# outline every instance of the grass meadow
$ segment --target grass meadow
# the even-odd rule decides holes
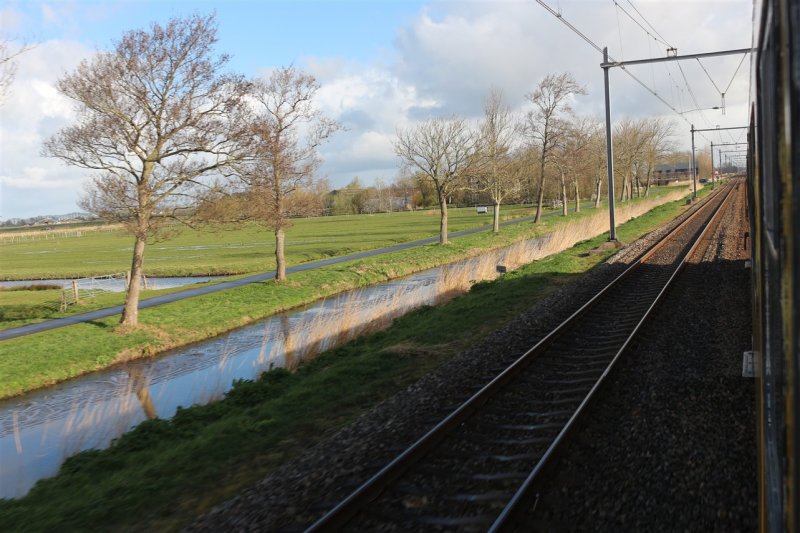
[[[0,232],[0,279],[11,280],[67,278],[96,276],[123,272],[130,269],[133,240],[121,227],[97,226],[93,229],[62,231],[54,229],[20,236],[19,232]],[[251,273],[275,270],[274,237],[270,230],[252,223],[234,225],[215,225],[196,228],[175,227],[170,239],[152,243],[145,251],[145,273],[149,276],[177,276]],[[438,236],[439,210],[418,211],[295,219],[286,236],[286,257],[289,265],[364,251],[405,242]],[[453,232],[491,224],[491,214],[478,215],[475,208],[449,209],[449,230]],[[501,214],[505,220],[533,215],[533,209],[521,206],[503,206]]]
[[[424,307],[396,319],[387,329],[360,337],[300,365],[292,372],[282,369],[267,372],[258,380],[238,383],[221,401],[180,410],[172,420],[149,420],[123,436],[108,450],[84,452],[66,461],[57,477],[40,481],[24,499],[0,501],[0,513],[7,531],[134,530],[178,530],[200,514],[252,484],[282,464],[448,360],[543,297],[606,259],[613,250],[594,252],[607,238],[607,234],[576,244],[573,248],[530,263],[493,281],[475,283],[467,293],[437,307]],[[421,248],[379,263],[376,258],[313,273],[316,283],[339,283],[342,275],[353,281],[360,275],[363,282],[390,273],[391,264],[403,264],[460,249],[462,253],[494,236],[483,234],[457,240],[452,246]],[[625,243],[664,224],[685,209],[683,200],[663,205],[618,227],[618,237]],[[113,333],[109,324],[87,324],[39,336],[43,345],[79,343],[88,337],[99,343],[96,332],[104,332],[105,343],[125,337]],[[142,318],[150,327],[180,324],[179,315],[193,307],[183,301],[178,308],[145,310]],[[261,300],[273,292],[291,287],[264,283],[230,295],[230,301]],[[227,309],[222,301],[214,301],[214,315],[236,316],[245,309]],[[299,291],[308,280],[298,275],[293,282]],[[210,302],[192,306],[208,310]],[[146,329],[133,335],[148,335]]]

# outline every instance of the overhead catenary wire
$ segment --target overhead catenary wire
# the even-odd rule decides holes
[[[731,86],[739,70],[740,69],[747,54],[743,54],[739,64],[736,69],[731,79],[726,87],[725,91],[723,91],[723,93],[727,93]]]
[[[653,30],[654,34],[660,38],[662,43],[666,44],[669,48],[674,49],[675,47],[668,43],[665,38],[664,38],[638,9],[633,3],[632,0],[627,0],[628,4],[632,7],[645,23]]]
[[[561,21],[565,25],[601,54],[603,53],[603,49],[572,24],[564,18],[562,14],[555,11],[542,0],[536,0],[536,2]],[[665,100],[652,89],[629,71],[623,67],[623,71],[671,109],[688,123],[688,120],[681,116],[677,109],[671,104]],[[608,58],[610,62],[617,62],[614,58],[609,55]]]
[[[714,87],[720,95],[724,95],[724,92],[720,90],[708,71],[705,67],[700,60],[700,58],[696,58],[697,63],[698,63]]]
[[[650,51],[650,38],[669,47],[668,50],[676,50],[657,30],[633,3],[632,0],[627,0],[630,5],[643,21],[652,31],[652,33],[637,20],[615,0],[612,0],[616,8],[619,28],[619,11],[621,10],[647,35],[648,49]],[[704,114],[690,83],[679,62],[678,64],[684,83],[694,105],[694,107],[698,112],[701,119],[707,125],[711,126],[711,122]],[[673,82],[679,91],[678,96],[682,94],[683,90],[673,79],[670,69],[665,64],[665,68],[670,84],[670,91],[672,94],[672,102],[678,100],[677,107],[684,110],[689,107],[684,105],[681,98],[676,98],[674,93],[672,93]],[[700,61],[700,58],[695,58],[721,97],[721,102],[718,107],[722,110],[722,114],[725,114],[725,92],[721,91],[716,83],[704,66]],[[706,141],[711,142],[706,136],[700,134]],[[656,86],[654,73],[653,75],[653,87]],[[684,113],[678,112],[685,120]],[[657,39],[653,34],[659,35]],[[655,88],[651,92],[656,93]],[[620,36],[620,42],[623,37]],[[652,57],[652,52],[649,56]]]
[[[616,0],[612,0],[617,9],[617,17],[619,18],[619,11],[621,11],[632,21],[638,26],[651,38],[656,41],[661,43],[669,48],[672,48],[671,45],[666,42],[658,37],[654,35],[646,28],[634,17],[619,4]],[[619,26],[619,19],[618,23]]]
[[[621,26],[619,18],[619,5],[614,1],[617,8],[616,13],[617,24],[618,30],[618,34],[620,49],[620,55],[624,60],[624,50],[623,46]]]
[[[582,32],[565,18],[561,13],[554,10],[543,0],[536,0],[537,3],[543,7],[588,44],[603,55],[603,49]],[[693,124],[681,114],[673,105],[668,102],[644,82],[630,72],[623,66],[622,69],[625,73],[669,108],[685,122],[690,125]],[[618,61],[609,55],[607,60],[613,63]],[[702,136],[708,140],[705,136],[701,135]]]

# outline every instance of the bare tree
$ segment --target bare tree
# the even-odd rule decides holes
[[[594,208],[600,208],[602,204],[602,188],[604,179],[607,175],[607,168],[606,139],[604,129],[598,125],[598,131],[591,139],[589,151],[590,156],[587,162],[590,166],[592,174],[594,178],[594,195],[595,199]],[[614,194],[612,190],[609,194]]]
[[[17,46],[12,45],[11,39],[3,37],[0,40],[0,105],[4,102],[10,87],[15,79],[17,68],[16,58],[21,54],[31,49],[31,45],[24,44]]]
[[[448,217],[447,208],[448,196],[461,186],[461,182],[474,158],[477,146],[476,137],[470,130],[465,120],[455,117],[429,119],[408,130],[399,130],[394,145],[396,153],[410,171],[417,172],[433,185],[440,210],[440,244],[448,244]]]
[[[636,120],[630,119],[624,119],[615,125],[615,132],[613,137],[614,147],[615,171],[620,175],[622,186],[620,193],[620,202],[634,197],[634,188],[641,193],[637,183],[642,164],[645,160],[649,136],[647,132],[647,121],[643,119]]]
[[[292,195],[299,190],[312,187],[316,171],[321,163],[317,148],[341,127],[337,122],[325,117],[314,107],[313,99],[319,88],[314,77],[299,70],[292,66],[274,70],[267,79],[256,80],[252,85],[251,98],[255,103],[252,117],[249,121],[250,136],[248,145],[253,155],[235,166],[237,174],[247,186],[252,218],[272,229],[275,236],[276,280],[281,281],[286,280],[285,239],[285,229],[291,226],[290,213],[287,209]]]
[[[657,164],[673,146],[669,140],[673,133],[673,124],[662,118],[652,118],[647,121],[646,129],[646,133],[648,137],[645,150],[645,157],[647,166],[646,175],[646,181],[644,191],[644,196],[648,196],[652,181],[652,176]]]
[[[153,24],[148,30],[127,31],[110,52],[102,52],[81,63],[75,71],[59,80],[58,90],[76,102],[77,123],[62,130],[45,142],[43,153],[95,173],[80,204],[83,208],[104,218],[122,221],[134,236],[131,276],[121,321],[124,326],[138,325],[139,290],[146,244],[158,235],[166,218],[179,214],[179,210],[191,202],[192,194],[203,181],[229,163],[235,153],[238,118],[232,115],[240,111],[247,85],[241,77],[219,73],[228,60],[227,55],[215,55],[216,27],[214,15],[172,19],[165,25]]]
[[[569,121],[565,121],[563,125],[563,133],[553,151],[553,163],[558,168],[560,175],[562,213],[565,217],[568,213],[568,184],[573,189],[575,201],[575,211],[580,212],[580,182],[586,171],[587,164],[591,158],[590,152],[593,142],[599,132],[599,125],[592,119],[581,117]]]
[[[504,101],[502,91],[493,88],[484,103],[484,119],[480,126],[479,135],[479,142],[480,150],[478,158],[479,166],[476,172],[479,185],[479,190],[488,192],[494,204],[493,229],[495,233],[499,232],[500,211],[502,202],[505,197],[516,192],[521,183],[517,169],[513,164],[511,153],[515,136],[518,129],[515,118],[508,106]]]
[[[571,73],[549,74],[540,82],[535,90],[525,96],[534,105],[534,109],[527,114],[526,131],[530,139],[540,149],[538,195],[537,208],[534,223],[538,223],[541,217],[544,194],[545,171],[550,161],[553,150],[564,133],[564,122],[561,118],[562,114],[571,114],[570,97],[574,95],[585,95],[586,91],[574,78]]]

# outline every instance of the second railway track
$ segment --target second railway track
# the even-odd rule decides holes
[[[426,529],[499,530],[523,521],[543,471],[622,352],[708,228],[715,214],[721,211],[733,188],[729,187],[712,196],[691,215],[585,305],[418,440],[309,528],[313,531],[344,529],[363,530],[422,530]]]

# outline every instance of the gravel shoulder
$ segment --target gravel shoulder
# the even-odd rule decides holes
[[[394,397],[382,403],[348,426],[281,467],[272,474],[234,498],[220,505],[188,527],[189,531],[253,530],[287,531],[302,530],[428,430],[453,408],[483,385],[486,375],[502,368],[521,355],[620,272],[646,248],[678,222],[669,225],[625,247],[611,259],[521,314],[516,319]],[[566,522],[556,504],[550,507],[543,524],[564,525],[568,529],[594,529],[591,515],[582,524]],[[709,344],[724,343],[725,353],[740,364],[741,352],[732,352],[728,333],[720,331],[705,338]],[[719,378],[732,393],[746,386],[731,365]],[[749,396],[741,395],[741,410],[752,409],[752,383],[749,383]],[[746,434],[751,421],[741,419],[741,431]],[[721,439],[745,438],[724,432]],[[613,436],[620,430],[612,424],[608,429]],[[561,488],[552,488],[557,500],[561,496]],[[686,320],[674,317],[678,324],[686,327]],[[615,414],[625,406],[612,404]],[[655,442],[640,434],[640,438],[654,446]],[[690,386],[692,380],[684,380],[683,391]],[[708,360],[706,366],[716,365],[716,360]],[[742,296],[732,290],[731,298]],[[738,334],[749,338],[748,332]],[[680,421],[681,415],[671,415]],[[693,394],[686,394],[687,401]]]

